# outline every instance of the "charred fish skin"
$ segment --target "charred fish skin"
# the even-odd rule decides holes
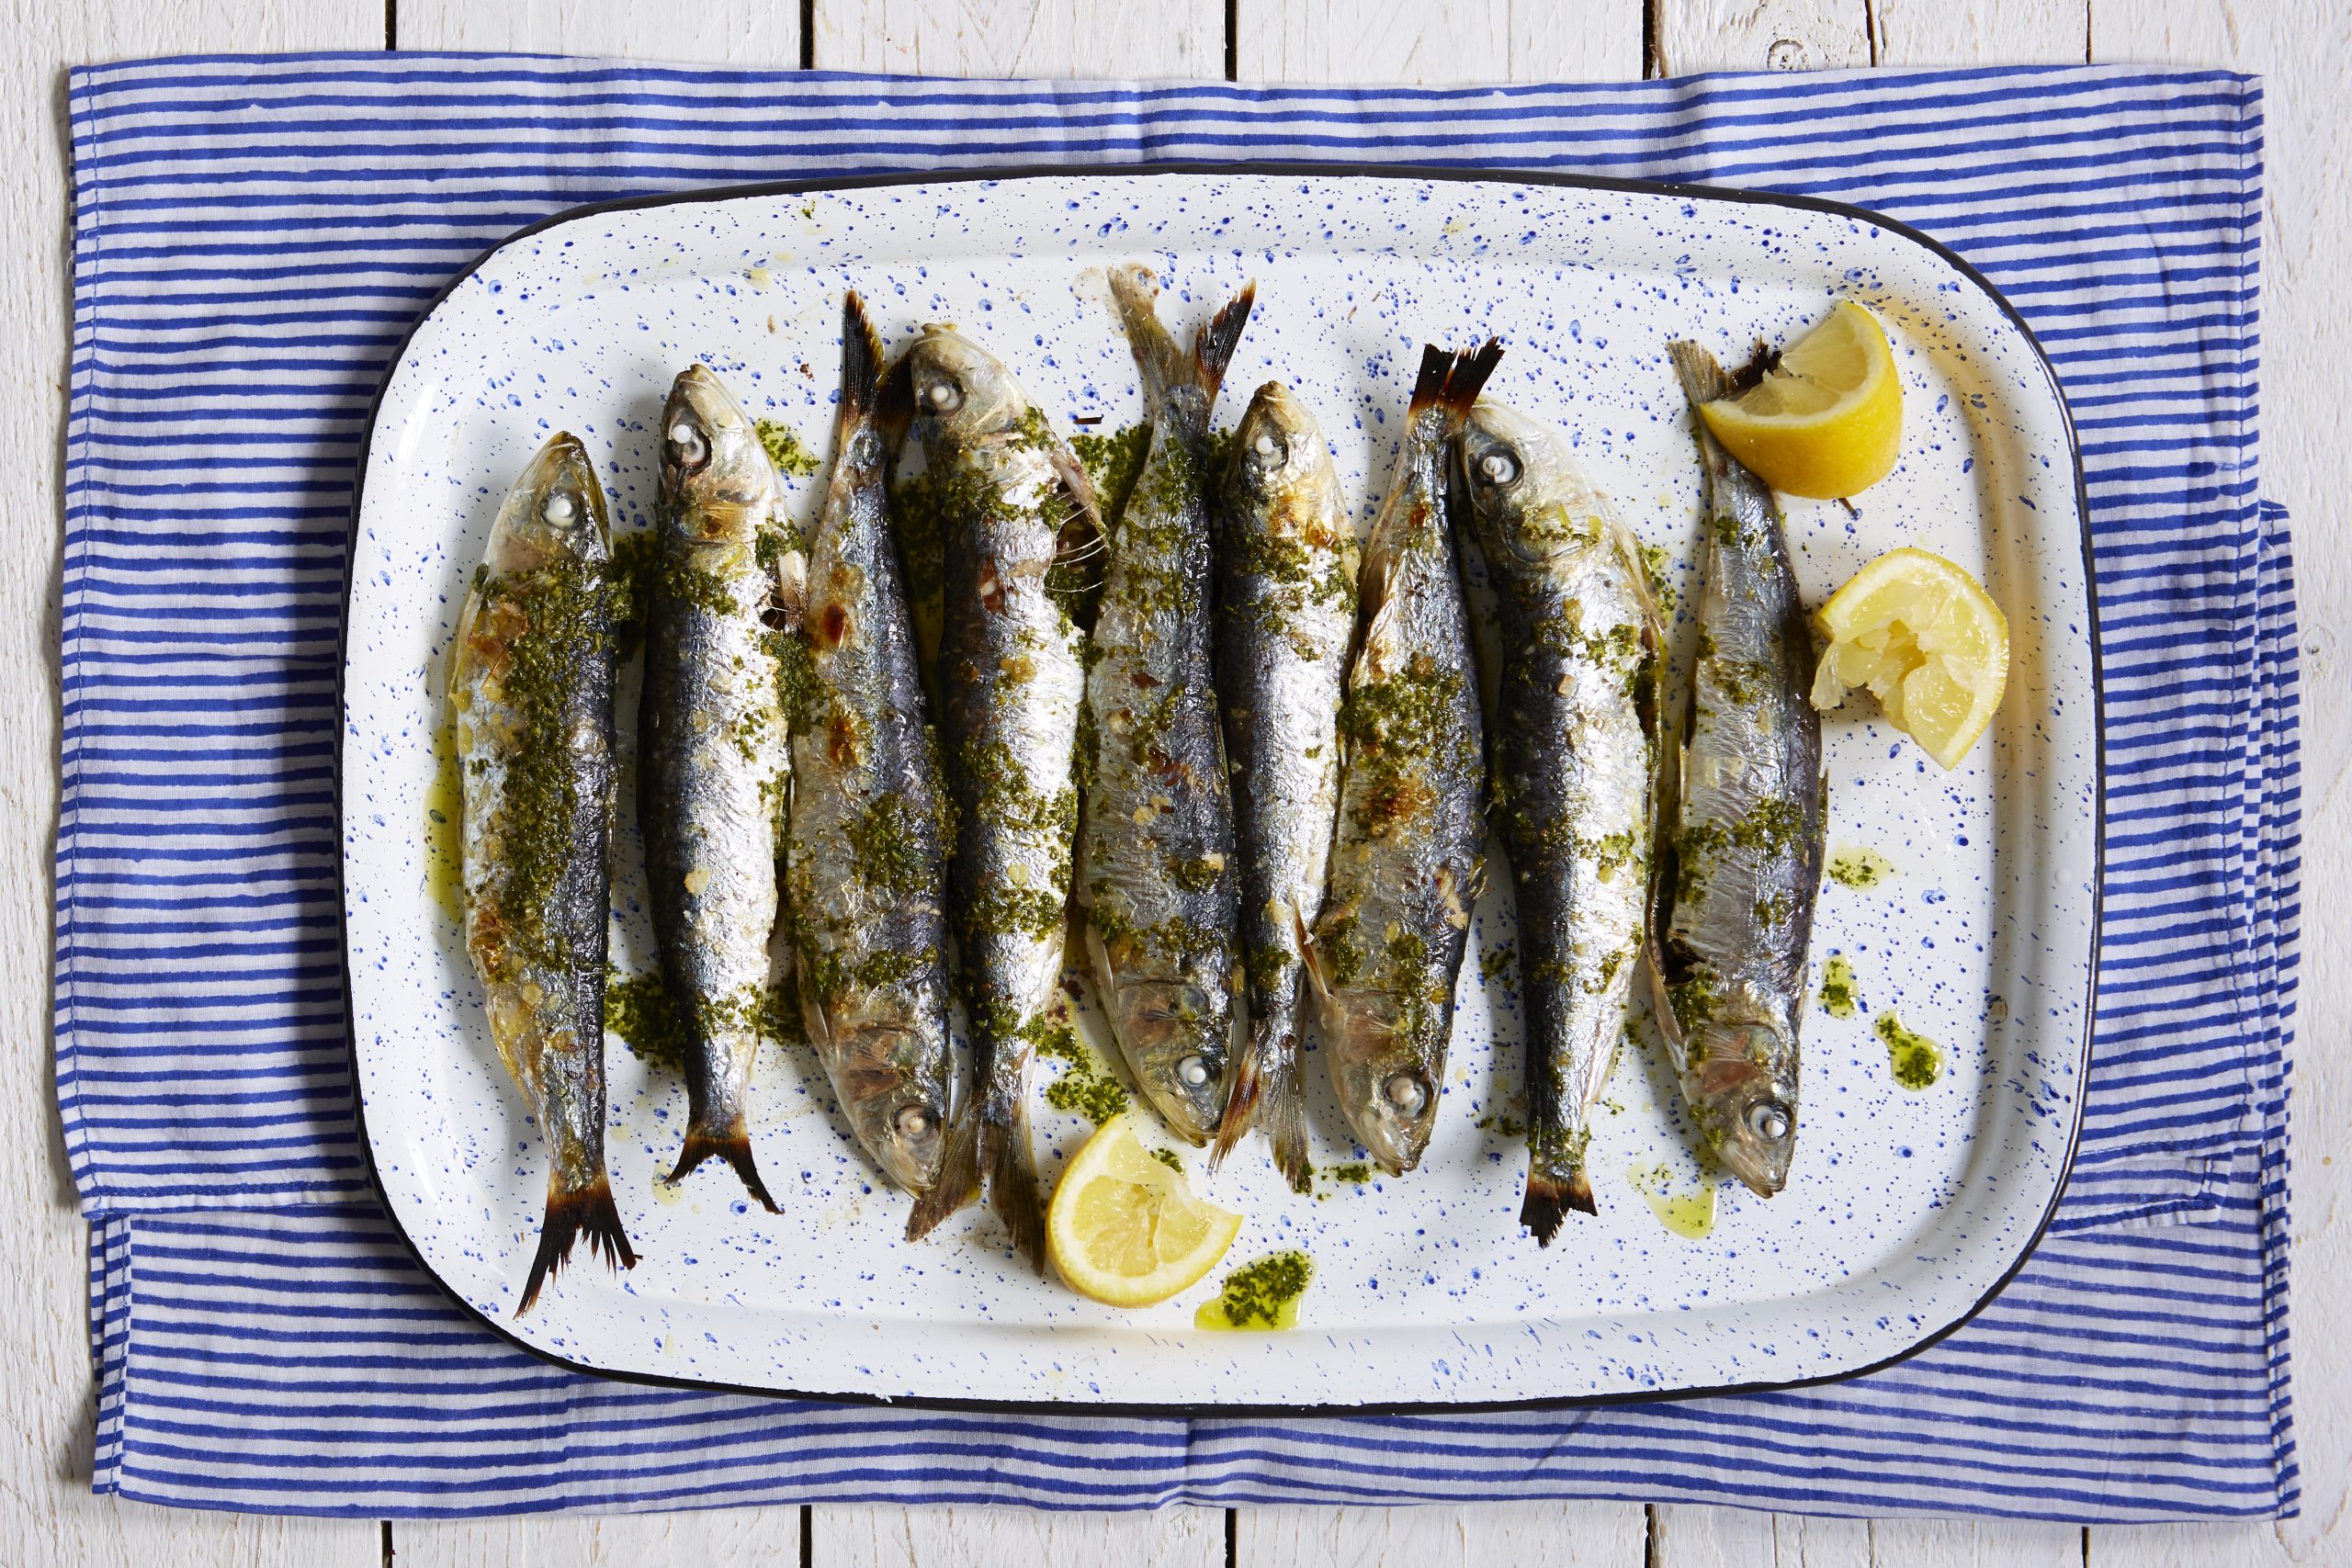
[[[1238,896],[1230,788],[1213,678],[1209,439],[1213,405],[1255,296],[1248,286],[1200,329],[1193,345],[1180,344],[1156,317],[1157,285],[1149,270],[1135,265],[1114,269],[1109,284],[1141,377],[1151,437],[1137,479],[1112,535],[1087,685],[1088,744],[1079,903],[1102,1009],[1139,1088],[1174,1133],[1198,1145],[1216,1128],[1224,1105],[1238,976],[1235,943]]]
[[[784,689],[790,649],[780,603],[798,586],[797,542],[785,543],[779,482],[752,422],[708,368],[696,364],[676,378],[662,415],[662,451],[654,564],[645,603],[645,670],[640,727],[639,806],[652,917],[666,983],[688,1031],[689,1122],[673,1182],[713,1156],[731,1165],[752,1197],[775,1211],[750,1149],[746,1105],[775,923],[791,765]]]
[[[1322,905],[1339,801],[1339,717],[1355,617],[1359,552],[1329,446],[1312,413],[1284,383],[1261,385],[1236,427],[1233,456],[1221,485],[1215,674],[1230,769],[1239,886],[1239,931],[1250,1017],[1216,1135],[1216,1157],[1227,1156],[1254,1122],[1267,1130],[1276,1166],[1300,1193],[1311,1187],[1300,1070],[1299,996],[1307,935]]]
[[[1660,626],[1640,547],[1604,496],[1588,481],[1554,430],[1504,405],[1482,400],[1455,441],[1456,515],[1469,524],[1498,595],[1501,660],[1494,729],[1492,818],[1508,855],[1516,902],[1524,1014],[1530,1165],[1521,1220],[1547,1247],[1568,1211],[1596,1212],[1586,1162],[1589,1110],[1604,1090],[1622,1039],[1625,1003],[1645,940],[1657,755],[1657,690]]]
[[[957,828],[948,865],[948,907],[970,1027],[974,1087],[952,1125],[938,1179],[916,1201],[909,1237],[924,1235],[983,1187],[1018,1249],[1043,1269],[1044,1219],[1029,1133],[1029,1066],[1059,983],[1080,803],[1074,766],[1084,694],[1085,619],[1102,549],[1099,513],[1082,470],[1000,360],[952,329],[933,324],[906,349],[884,387],[885,417],[920,439],[939,501],[943,585],[940,737]]]
[[[1695,419],[1705,473],[1704,586],[1696,610],[1701,631],[1678,761],[1667,769],[1678,807],[1658,835],[1652,965],[1662,1030],[1676,1055],[1681,1093],[1702,1140],[1752,1190],[1769,1198],[1784,1186],[1794,1147],[1798,1107],[1799,1046],[1813,915],[1823,867],[1826,805],[1818,716],[1807,699],[1815,657],[1781,518],[1769,487],[1725,453]],[[1668,345],[1677,375],[1692,407],[1724,394],[1731,384],[1713,357],[1693,343]]]
[[[548,440],[504,499],[459,620],[447,684],[459,772],[464,929],[469,955],[482,987],[494,1045],[547,1139],[551,1152],[543,1229],[515,1315],[530,1310],[546,1279],[563,1266],[578,1235],[619,1268],[637,1261],[614,1203],[606,1168],[604,1003],[614,761],[613,703],[617,646],[607,569],[610,558],[606,502],[583,446],[567,433]]]
[[[1340,721],[1343,752],[1340,810],[1327,896],[1307,955],[1325,1048],[1342,1111],[1359,1142],[1393,1175],[1414,1168],[1427,1145],[1441,1093],[1458,976],[1473,908],[1482,884],[1486,780],[1483,720],[1463,581],[1446,511],[1449,446],[1502,353],[1494,342],[1458,355],[1425,347],[1394,480],[1364,543],[1359,637]]]
[[[899,560],[885,506],[886,442],[876,420],[882,354],[858,295],[844,300],[842,379],[833,474],[807,551],[803,638],[808,662],[802,713],[793,716],[793,785],[786,886],[806,1028],[856,1138],[897,1186],[920,1194],[934,1183],[944,1151],[950,1095],[949,988],[944,942],[945,832],[940,773]]]

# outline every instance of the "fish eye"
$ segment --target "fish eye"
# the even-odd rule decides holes
[[[893,1120],[895,1129],[900,1136],[910,1139],[917,1139],[928,1134],[933,1129],[934,1122],[932,1113],[923,1106],[910,1104],[901,1108],[896,1114]]]
[[[1206,1085],[1212,1077],[1207,1062],[1200,1055],[1187,1055],[1176,1064],[1176,1075],[1188,1087],[1198,1089]]]
[[[1519,460],[1508,451],[1495,448],[1479,458],[1478,472],[1485,482],[1496,488],[1506,488],[1519,479],[1521,469]]]
[[[1406,1117],[1418,1116],[1429,1101],[1429,1088],[1417,1074],[1409,1071],[1399,1071],[1387,1077],[1382,1087],[1382,1091],[1389,1105],[1399,1114]]]
[[[1747,1114],[1747,1123],[1749,1131],[1758,1138],[1770,1142],[1777,1142],[1787,1136],[1792,1125],[1791,1114],[1788,1107],[1777,1100],[1765,1099],[1751,1105]]]
[[[944,414],[953,413],[961,408],[965,401],[965,390],[951,378],[942,378],[928,384],[923,389],[923,399],[933,412]]]
[[[697,469],[707,463],[710,455],[709,445],[703,432],[689,421],[681,420],[671,426],[666,435],[670,458],[687,471]]]
[[[1252,444],[1252,452],[1259,460],[1269,467],[1278,466],[1287,460],[1287,444],[1272,432],[1261,432]]]
[[[560,530],[570,528],[577,519],[579,509],[571,496],[560,491],[548,496],[541,508],[541,518],[548,526]]]

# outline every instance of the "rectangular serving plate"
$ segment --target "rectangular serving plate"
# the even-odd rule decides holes
[[[341,747],[344,896],[356,1075],[377,1183],[424,1268],[496,1332],[552,1360],[617,1375],[833,1397],[1182,1409],[1350,1409],[1573,1402],[1815,1382],[1896,1360],[1964,1322],[2018,1267],[2052,1210],[2072,1156],[2086,1064],[2098,886],[2099,709],[2078,457],[2055,378],[2019,318],[1976,273],[1921,235],[1855,209],[1771,196],[1604,182],[1285,167],[1046,173],[708,193],[577,210],[526,230],[490,253],[430,310],[401,351],[376,409],[352,537]],[[1815,984],[1832,953],[1853,967],[1863,1012],[1806,1019],[1798,1152],[1788,1190],[1765,1201],[1697,1162],[1661,1045],[1638,1008],[1592,1145],[1601,1207],[1543,1250],[1519,1226],[1521,1031],[1502,862],[1476,911],[1438,1128],[1419,1170],[1365,1176],[1315,1053],[1306,1057],[1316,1190],[1292,1195],[1253,1139],[1219,1172],[1185,1155],[1194,1187],[1248,1216],[1227,1264],[1303,1247],[1316,1269],[1295,1330],[1213,1334],[1193,1325],[1225,1270],[1155,1309],[1104,1309],[1024,1267],[978,1208],[920,1245],[902,1240],[906,1204],[854,1146],[810,1052],[765,1049],[754,1080],[753,1143],[784,1213],[759,1213],[718,1166],[668,1188],[684,1107],[678,1082],[611,1043],[610,1165],[639,1267],[616,1275],[582,1252],[526,1316],[514,1314],[540,1223],[545,1148],[490,1045],[450,898],[438,687],[456,612],[505,485],[555,429],[583,437],[610,495],[616,531],[650,524],[661,400],[674,372],[698,359],[821,458],[831,446],[842,290],[859,288],[893,349],[925,321],[952,321],[1000,354],[1057,426],[1111,432],[1141,417],[1133,362],[1107,309],[1103,268],[1136,258],[1162,273],[1164,316],[1189,323],[1250,277],[1259,292],[1219,414],[1228,426],[1259,380],[1286,379],[1320,416],[1361,521],[1378,503],[1419,345],[1501,337],[1508,351],[1487,393],[1556,423],[1690,602],[1700,495],[1695,446],[1664,345],[1688,335],[1735,359],[1759,337],[1783,343],[1842,297],[1871,306],[1890,331],[1906,396],[1903,461],[1858,507],[1790,501],[1789,536],[1809,603],[1898,543],[1935,549],[1979,575],[2009,618],[2013,652],[2007,698],[1986,742],[1945,774],[1859,698],[1825,721],[1830,850],[1869,849],[1894,867],[1875,886],[1824,886],[1814,941]],[[624,787],[616,845],[616,964],[651,966],[630,784],[634,688],[623,691]],[[1890,1016],[1940,1043],[1948,1071],[1923,1093],[1898,1088],[1873,1023]],[[1047,1183],[1091,1127],[1039,1098],[1035,1134]],[[1074,1018],[1104,1071],[1115,1055],[1082,998]],[[824,469],[789,485],[805,523]]]

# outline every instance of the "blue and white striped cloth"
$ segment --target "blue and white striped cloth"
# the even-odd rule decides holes
[[[966,83],[676,69],[535,58],[368,55],[143,62],[74,72],[75,307],[63,580],[63,795],[57,859],[56,1074],[66,1139],[91,1221],[98,1489],[166,1504],[369,1516],[839,1500],[1007,1501],[1054,1506],[1625,1496],[1841,1513],[1974,1512],[2103,1520],[2274,1516],[2298,1498],[2287,1391],[2286,1055],[2292,1030],[2298,901],[2295,636],[2284,517],[2257,500],[2256,310],[2262,99],[2246,77],[2097,69],[1760,77],[1459,90]],[[1570,1411],[1327,1420],[1184,1420],[832,1406],[607,1382],[550,1368],[489,1337],[417,1271],[374,1203],[356,1144],[339,987],[332,776],[339,594],[354,461],[373,389],[401,333],[452,273],[511,230],[575,203],[731,182],[1019,164],[1247,158],[1570,170],[1800,191],[1881,209],[1954,245],[2018,302],[2052,354],[2080,426],[2093,511],[2111,772],[2097,1050],[2078,1169],[2051,1234],[1990,1310],[1928,1352],[1874,1375],[1800,1392]]]

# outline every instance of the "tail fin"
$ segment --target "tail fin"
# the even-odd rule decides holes
[[[609,1265],[632,1269],[638,1259],[625,1234],[606,1177],[600,1173],[589,1185],[570,1192],[559,1192],[551,1179],[539,1245],[514,1314],[518,1318],[532,1308],[545,1280],[561,1269],[577,1237],[585,1234],[592,1253],[602,1253]]]
[[[1593,1215],[1598,1211],[1588,1176],[1580,1167],[1564,1171],[1551,1171],[1532,1164],[1527,1181],[1520,1223],[1537,1236],[1540,1245],[1547,1247],[1560,1229],[1568,1209]]]
[[[841,412],[845,424],[876,411],[880,404],[883,355],[879,340],[870,323],[861,297],[853,289],[844,295]]]
[[[1116,307],[1142,377],[1147,402],[1155,405],[1170,387],[1199,387],[1213,404],[1254,302],[1254,282],[1244,286],[1196,334],[1193,348],[1186,350],[1157,318],[1156,302],[1159,288],[1155,275],[1138,263],[1113,269],[1109,280]]]
[[[1250,1039],[1237,1060],[1228,1100],[1215,1139],[1210,1166],[1216,1168],[1255,1122],[1268,1134],[1275,1164],[1295,1192],[1308,1192],[1313,1173],[1306,1154],[1303,1090],[1299,1080],[1295,1009],[1290,1016],[1277,1017],[1252,1012]]]
[[[989,1203],[1007,1228],[1016,1247],[1042,1272],[1045,1267],[1045,1221],[1030,1135],[1026,1096],[1015,1101],[1009,1122],[985,1123],[989,1175]]]
[[[1733,379],[1711,353],[1696,343],[1687,340],[1676,340],[1668,344],[1668,354],[1686,398],[1693,406],[1715,400],[1731,393],[1734,389]]]
[[[952,1123],[940,1171],[932,1187],[915,1198],[906,1234],[908,1241],[921,1240],[975,1197],[980,1190],[979,1152],[981,1117],[977,1103],[966,1105],[963,1114]]]
[[[733,1168],[751,1195],[771,1213],[780,1212],[767,1190],[754,1163],[746,1126],[740,1116],[730,1126],[716,1131],[697,1123],[690,1124],[677,1165],[668,1179],[676,1183],[713,1156],[718,1157]]]
[[[1408,412],[1415,414],[1430,408],[1442,408],[1452,420],[1464,419],[1504,354],[1500,339],[1492,337],[1475,350],[1450,352],[1426,344]]]

